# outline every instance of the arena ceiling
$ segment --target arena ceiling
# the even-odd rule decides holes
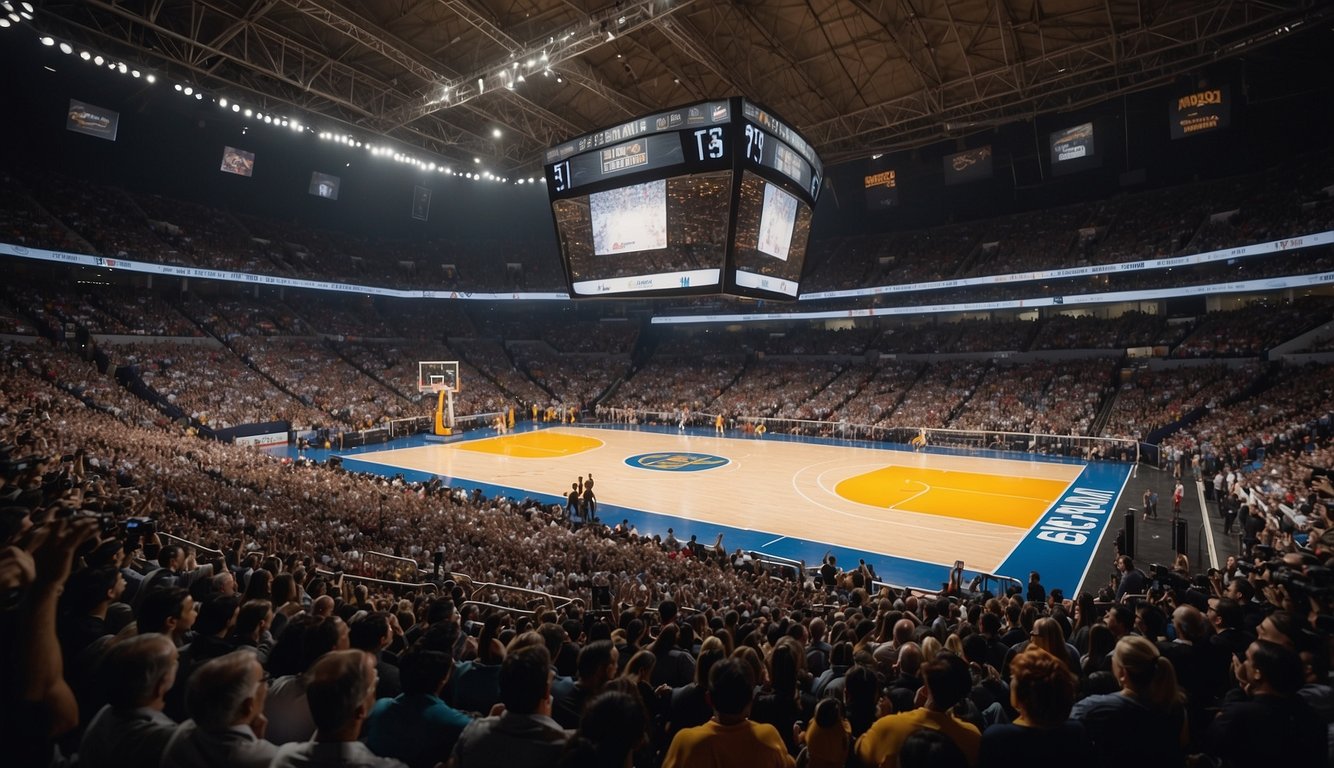
[[[566,138],[642,114],[704,98],[743,94],[767,106],[806,134],[828,164],[919,145],[1051,111],[1070,109],[1161,84],[1334,18],[1334,3],[1306,0],[621,0],[52,0],[36,3],[34,25],[40,32],[148,67],[219,96],[243,99],[325,129],[384,136],[457,162],[476,156],[507,173],[536,173],[541,150]]]

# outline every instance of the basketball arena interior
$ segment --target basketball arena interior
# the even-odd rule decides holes
[[[5,742],[17,765],[706,766],[1006,766],[1045,758],[1171,766],[1333,765],[1334,483],[1334,6],[1314,1],[860,0],[172,0],[0,1],[0,269],[0,624]]]

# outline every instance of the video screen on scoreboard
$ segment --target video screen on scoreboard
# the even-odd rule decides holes
[[[667,245],[667,180],[657,180],[591,194],[588,199],[593,230],[594,254],[598,256],[665,249]]]
[[[731,170],[652,181],[552,202],[562,254],[570,281],[572,297],[618,296],[718,292],[721,281],[730,214]]]
[[[781,187],[748,171],[743,174],[738,203],[736,227],[729,281],[738,295],[766,298],[795,298],[798,294],[810,231],[812,211],[809,205]]]
[[[1053,173],[1058,175],[1098,167],[1101,161],[1096,151],[1095,134],[1095,126],[1093,121],[1050,133],[1049,138],[1050,164]]]

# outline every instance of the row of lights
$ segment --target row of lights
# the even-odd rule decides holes
[[[220,108],[231,111],[276,127],[285,127],[299,133],[305,129],[304,125],[294,118],[290,119],[270,114],[258,112],[250,108],[244,108],[238,103],[231,101],[224,97],[220,97],[216,102]],[[176,85],[177,90],[189,95],[191,88],[187,86],[183,89],[181,85]]]
[[[0,29],[7,28],[24,21],[33,21],[34,6],[28,2],[20,2],[17,6],[8,0],[4,0],[0,5],[4,12],[4,16],[0,16]]]
[[[319,139],[343,144],[355,148],[365,148],[375,157],[390,157],[397,162],[413,165],[423,170],[475,180],[491,180],[508,184],[509,177],[500,177],[488,171],[468,172],[455,172],[450,167],[412,157],[385,147],[377,147],[347,134],[325,131],[317,134]],[[286,127],[297,133],[310,129],[294,118],[287,118],[254,110],[222,96],[214,100],[220,108],[277,127]],[[98,54],[81,49],[79,58],[96,66],[107,66],[110,70],[137,78],[142,78],[151,84],[156,82],[156,76],[130,67],[123,62],[113,62]],[[10,14],[0,17],[0,28],[9,27],[11,18],[31,20],[32,6],[28,3],[19,3],[23,10],[16,10],[10,0],[0,0],[0,7]],[[188,83],[176,83],[173,90],[187,97],[202,101],[206,95]],[[42,36],[39,41],[46,47],[58,46],[62,53],[72,56],[74,49],[69,43],[56,41],[52,36]],[[516,179],[515,184],[535,184],[537,179],[531,177]],[[491,133],[498,140],[503,134],[498,127]],[[528,62],[530,68],[538,63],[536,58]],[[474,163],[480,165],[481,159],[474,157]],[[547,56],[543,54],[540,61],[545,63]]]
[[[79,50],[79,59],[99,67],[106,66],[109,70],[117,72],[123,75],[129,75],[136,79],[145,78],[150,84],[156,82],[156,76],[150,72],[146,75],[137,69],[133,69],[123,62],[110,61],[101,55],[92,53],[86,50]],[[68,42],[58,42],[58,48],[64,55],[73,55],[75,49]],[[39,39],[45,47],[57,47],[57,42],[52,36],[44,36]]]

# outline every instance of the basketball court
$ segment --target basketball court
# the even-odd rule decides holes
[[[344,465],[353,470],[403,474],[413,479],[442,476],[452,485],[560,504],[576,478],[594,476],[600,518],[611,525],[628,518],[642,534],[664,536],[670,526],[682,541],[692,534],[709,546],[720,532],[729,551],[739,547],[814,564],[831,551],[845,567],[865,557],[885,582],[938,589],[954,560],[964,560],[967,572],[982,571],[1026,579],[1028,569],[1041,570],[1046,587],[1063,587],[1070,596],[1083,579],[1130,471],[1128,466],[987,451],[963,452],[932,448],[917,452],[844,441],[741,436],[661,429],[584,426],[551,426],[498,435],[491,431],[446,444],[430,443],[343,455]]]

